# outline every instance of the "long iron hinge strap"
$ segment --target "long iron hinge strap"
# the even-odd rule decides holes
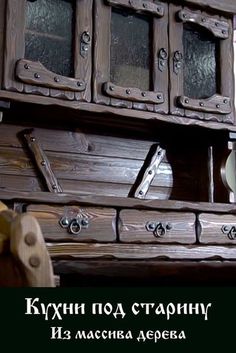
[[[34,130],[32,130],[28,133],[25,133],[24,136],[28,145],[28,146],[32,153],[35,159],[37,166],[47,185],[49,191],[51,192],[58,193],[63,192],[63,191],[52,169],[49,161],[39,142],[38,138],[35,137]]]
[[[159,167],[159,166],[163,159],[165,155],[166,151],[163,149],[157,144],[153,145],[147,156],[146,161],[140,171],[137,178],[137,186],[134,186],[133,192],[132,193],[135,198],[144,199],[155,176]]]

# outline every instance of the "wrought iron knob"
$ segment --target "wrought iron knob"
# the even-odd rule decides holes
[[[71,234],[78,235],[81,231],[82,227],[81,225],[81,221],[80,223],[77,219],[73,219],[70,223],[69,227],[68,229]]]
[[[221,229],[221,230],[223,234],[227,235],[230,240],[235,240],[236,238],[236,226],[232,225],[223,225]]]
[[[148,232],[152,232],[155,237],[164,237],[168,231],[169,231],[173,228],[172,227],[171,223],[167,223],[159,222],[150,221],[146,223],[146,229]]]
[[[90,44],[91,40],[91,37],[89,32],[88,31],[84,31],[81,36],[81,41],[86,44]]]

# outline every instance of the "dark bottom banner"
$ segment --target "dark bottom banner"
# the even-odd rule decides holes
[[[220,352],[227,348],[232,349],[235,345],[236,287],[83,287],[79,288],[34,289],[30,288],[8,289],[0,289],[1,346],[6,348],[11,352],[14,348],[26,352],[37,350],[48,349],[52,352],[78,352],[82,349],[90,350],[97,349],[109,352],[113,349],[125,350],[130,349],[140,352],[146,351],[171,353],[176,352]]]

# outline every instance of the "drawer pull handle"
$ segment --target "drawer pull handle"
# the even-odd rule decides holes
[[[169,231],[173,228],[172,227],[171,223],[156,222],[150,221],[146,223],[146,229],[148,232],[152,232],[155,237],[164,237],[168,231]]]
[[[227,235],[230,240],[235,240],[236,238],[236,226],[230,225],[223,225],[221,229],[223,234]]]
[[[87,218],[80,215],[78,216],[73,218],[65,216],[64,216],[60,219],[59,223],[61,227],[67,229],[68,233],[75,235],[78,235],[81,231],[83,229],[87,229],[89,226],[89,222]]]

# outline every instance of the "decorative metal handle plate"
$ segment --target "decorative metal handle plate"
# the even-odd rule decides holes
[[[146,229],[148,232],[152,232],[155,237],[164,237],[168,231],[169,231],[173,228],[172,227],[171,223],[159,222],[158,220],[157,222],[153,221],[150,221],[146,223]]]
[[[89,32],[88,31],[84,31],[81,35],[80,42],[80,54],[83,58],[87,57],[90,44],[91,44],[91,37]]]
[[[183,61],[183,55],[179,50],[175,51],[173,58],[173,70],[176,75],[178,75],[181,69],[182,69]]]
[[[159,51],[158,56],[158,69],[162,72],[166,69],[167,65],[168,53],[166,49],[165,48],[161,48]]]
[[[223,225],[221,229],[222,233],[226,235],[227,235],[230,240],[236,240],[236,226],[234,225]]]
[[[83,229],[87,229],[89,226],[89,221],[87,217],[81,214],[73,215],[73,213],[71,214],[63,215],[59,221],[60,226],[63,228],[67,229],[68,233],[75,235],[78,235],[82,230]]]

